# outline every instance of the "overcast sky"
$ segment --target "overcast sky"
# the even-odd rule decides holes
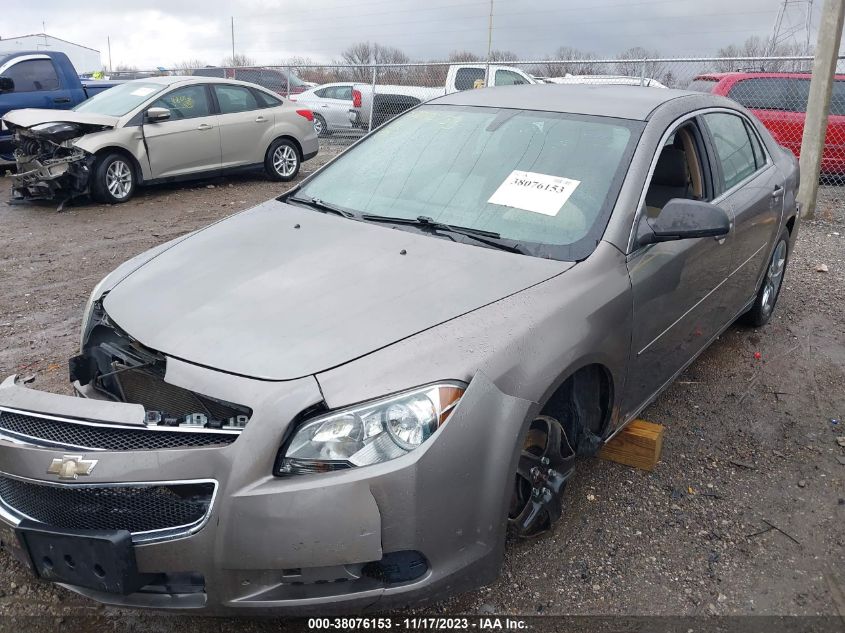
[[[469,50],[483,55],[487,49],[489,0],[260,0],[148,0],[132,3],[98,0],[6,0],[0,22],[0,38],[42,32],[42,21],[48,34],[100,50],[104,64],[108,64],[107,37],[111,38],[112,63],[151,68],[196,59],[215,65],[231,52],[230,17],[234,17],[235,49],[261,63],[276,63],[292,56],[310,57],[319,62],[339,58],[342,50],[356,41],[369,40],[400,48],[414,59],[444,59],[452,50]],[[546,57],[560,46],[570,46],[610,57],[627,48],[640,45],[668,56],[711,55],[721,46],[744,41],[749,36],[769,37],[781,0],[496,0],[494,6],[493,48],[511,50],[525,59]],[[816,24],[822,1],[816,1]]]

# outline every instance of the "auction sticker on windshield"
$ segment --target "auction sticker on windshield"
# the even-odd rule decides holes
[[[506,206],[551,216],[556,216],[560,210],[578,186],[580,181],[562,177],[517,170],[513,170],[488,200],[489,203]]]

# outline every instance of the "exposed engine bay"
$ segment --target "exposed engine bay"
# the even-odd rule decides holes
[[[70,359],[70,379],[95,390],[98,397],[120,402],[141,404],[146,409],[145,422],[150,427],[160,426],[231,431],[240,431],[245,427],[253,412],[247,407],[213,398],[165,382],[166,358],[161,354],[145,347],[110,322],[101,305],[94,306],[95,326],[90,330],[82,353]]]
[[[62,205],[70,199],[87,194],[89,189],[89,178],[95,160],[95,156],[75,146],[73,141],[88,133],[107,129],[109,127],[68,122],[52,122],[39,124],[28,128],[15,126],[7,121],[6,123],[14,133],[14,156],[17,168],[13,178],[12,194],[14,199],[59,199]]]

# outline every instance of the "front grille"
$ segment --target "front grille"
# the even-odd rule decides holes
[[[224,446],[233,442],[239,437],[237,433],[218,433],[198,431],[162,430],[151,428],[140,428],[136,429],[116,426],[97,426],[18,413],[0,409],[0,434],[4,431],[19,437],[52,446],[94,450],[123,451],[170,449]]]
[[[0,476],[0,500],[11,512],[55,528],[101,530],[127,530],[135,535],[157,531],[182,531],[201,523],[210,509],[215,487],[213,482],[169,484],[133,484],[124,486],[74,485],[53,485]]]

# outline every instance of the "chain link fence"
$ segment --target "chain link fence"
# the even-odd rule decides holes
[[[799,154],[813,62],[812,57],[738,57],[734,58],[683,58],[546,60],[499,62],[446,62],[374,65],[274,65],[259,67],[210,67],[178,71],[182,74],[235,78],[259,84],[310,108],[313,112],[323,148],[335,151],[354,142],[357,138],[417,104],[447,93],[482,87],[532,83],[641,85],[656,89],[679,88],[719,94],[734,99],[754,112],[781,145]],[[822,168],[822,184],[833,186],[845,186],[845,74],[834,83]],[[839,60],[837,72],[845,72],[844,57]]]

